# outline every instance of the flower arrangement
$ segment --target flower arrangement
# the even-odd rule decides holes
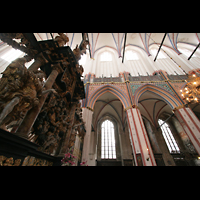
[[[74,160],[76,158],[73,154],[73,147],[71,147],[68,152],[69,153],[66,153],[64,157],[61,161],[62,165],[60,166],[74,166],[75,163]],[[85,164],[88,162],[86,161],[82,161],[84,162],[80,163],[80,166],[89,166]]]
[[[88,162],[86,160],[84,163],[84,160],[81,164],[80,162],[80,166],[89,166],[85,164]]]
[[[75,164],[74,159],[77,158],[73,155],[73,151],[72,146],[69,150],[69,152],[65,154],[64,158],[61,160],[62,165],[60,166],[73,166]]]

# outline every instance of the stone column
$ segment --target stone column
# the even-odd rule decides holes
[[[126,111],[127,113],[128,122],[129,126],[130,137],[132,145],[134,158],[136,166],[140,165],[147,166],[156,166],[156,164],[153,152],[147,135],[141,115],[141,114],[138,108],[131,108]]]
[[[126,165],[130,166],[132,162],[133,167],[134,166],[133,163],[133,157],[132,153],[133,153],[130,140],[129,135],[128,126],[126,126],[124,132],[121,126],[119,128],[119,136],[121,151],[122,165],[124,166],[128,166]]]
[[[16,131],[16,135],[17,135],[26,139],[28,139],[28,135],[38,115],[39,114],[42,107],[48,95],[48,93],[40,97],[38,106],[31,108],[27,113],[25,117],[21,123]],[[62,70],[62,69],[58,63],[57,65],[53,65],[53,69],[47,80],[45,84],[45,89],[47,90],[52,88],[53,83],[54,83],[57,76]]]
[[[154,153],[159,153],[160,155],[161,151],[159,147],[159,145],[156,138],[155,129],[153,130],[152,126],[150,122],[148,120],[144,119],[144,122],[148,136],[149,136],[149,140],[151,141],[152,148]]]
[[[82,162],[85,161],[83,162],[87,161],[87,163],[90,167],[91,164],[94,165],[91,163],[90,162],[90,157],[89,155],[90,151],[90,147],[91,133],[91,129],[92,119],[93,111],[90,109],[86,108],[82,108],[83,113],[82,111],[83,121],[85,122],[86,132],[83,143],[82,160]]]
[[[175,111],[174,111],[176,116],[183,128],[185,132],[189,138],[197,152],[200,156],[200,122],[199,120],[190,108],[188,108],[182,107],[184,108],[175,109]]]

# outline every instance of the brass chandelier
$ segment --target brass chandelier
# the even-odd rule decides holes
[[[199,78],[195,72],[191,73],[193,74],[188,75],[188,79],[184,81],[188,82],[187,83],[184,88],[185,89],[183,89],[179,91],[183,93],[181,94],[183,98],[183,100],[185,100],[189,103],[195,103],[200,102],[200,76]]]

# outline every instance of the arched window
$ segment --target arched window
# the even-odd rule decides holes
[[[111,53],[110,53],[107,51],[106,51],[102,53],[100,57],[100,61],[112,61],[112,57]]]
[[[157,57],[157,59],[167,58],[168,57],[164,54],[166,53],[164,53],[161,51],[160,51]],[[158,50],[156,49],[152,49],[151,52],[154,57],[157,55]]]
[[[180,51],[182,53],[188,57],[193,53],[187,49],[183,48],[181,48]],[[197,57],[197,55],[195,54],[193,54],[193,57]]]
[[[134,52],[131,50],[127,50],[125,54],[127,60],[138,60],[139,58],[136,52]]]
[[[116,151],[115,140],[114,125],[110,120],[106,120],[102,123],[101,128],[101,159],[116,159]]]
[[[163,120],[159,119],[158,122],[161,128],[163,137],[164,137],[166,143],[170,153],[180,153],[180,150],[177,144],[171,131],[167,123],[166,124]]]

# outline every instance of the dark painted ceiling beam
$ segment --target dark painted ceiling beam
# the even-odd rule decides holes
[[[90,57],[91,59],[91,54],[90,45],[88,33],[86,33],[88,42],[89,49]]]
[[[53,36],[51,32],[50,34],[53,40]]]
[[[82,33],[82,41],[80,45],[79,46],[80,50],[81,49],[81,45],[85,38],[88,42],[89,50],[90,56],[91,59],[91,52],[89,42],[89,38],[88,33]]]
[[[196,51],[200,45],[200,42],[196,47],[192,53],[189,57],[188,60],[190,60],[190,59]]]
[[[23,33],[23,34],[25,37],[31,44],[37,51],[38,49],[38,52],[41,52],[41,49],[38,42],[33,33]]]
[[[157,53],[155,57],[154,62],[156,61],[158,54],[162,46],[164,41],[167,34],[166,32],[163,38]]]
[[[82,50],[82,47],[81,46],[83,42],[86,38],[85,33],[82,33],[82,40],[79,46],[79,49]]]
[[[123,51],[122,64],[124,60],[125,51],[126,41],[127,33],[125,33],[124,46]]]

